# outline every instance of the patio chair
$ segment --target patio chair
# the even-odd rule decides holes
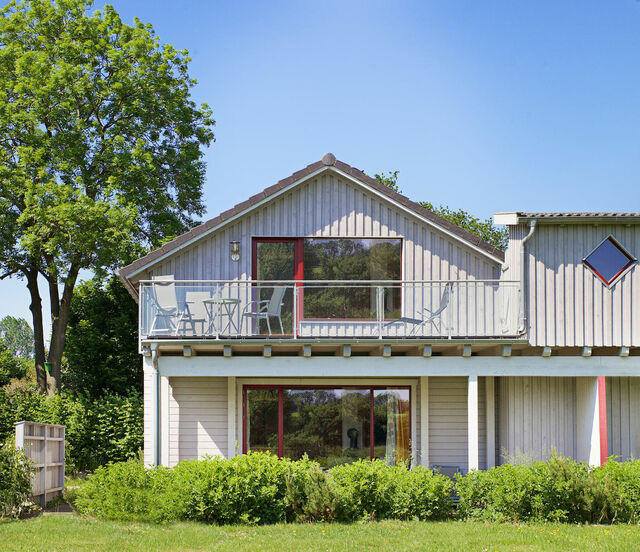
[[[194,335],[205,335],[205,326],[209,320],[209,315],[204,301],[211,298],[211,293],[207,291],[191,291],[185,293],[185,310],[180,322],[185,325],[185,334],[186,332],[186,325],[189,324]],[[201,333],[197,333],[196,324],[200,325],[202,329]]]
[[[452,282],[446,282],[444,290],[438,308],[433,310],[425,308],[422,309],[425,316],[421,318],[401,317],[391,321],[383,326],[385,328],[401,323],[405,325],[410,324],[414,326],[407,336],[412,336],[416,334],[417,329],[429,324],[440,334],[442,333],[442,315],[449,305],[452,293],[453,286]]]
[[[164,275],[162,276],[155,276],[151,278],[154,281],[152,298],[154,309],[154,316],[149,333],[151,335],[157,335],[163,333],[177,335],[178,328],[182,314],[178,307],[174,279],[174,275]],[[158,329],[158,322],[162,320],[164,327]]]
[[[246,319],[265,320],[267,325],[269,337],[272,334],[270,318],[277,318],[279,322],[281,330],[281,334],[285,334],[281,318],[281,311],[283,304],[283,299],[287,288],[284,286],[274,286],[272,295],[270,299],[253,301],[249,302],[244,308],[242,314],[242,323]],[[255,312],[251,311],[254,307],[258,307]]]

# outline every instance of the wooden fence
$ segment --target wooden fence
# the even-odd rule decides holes
[[[65,467],[65,426],[39,423],[27,421],[23,421],[15,423],[15,437],[16,447],[22,450],[33,461],[34,472],[31,482],[32,496],[43,506],[50,500],[61,493],[64,487]]]

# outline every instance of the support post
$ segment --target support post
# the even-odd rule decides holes
[[[237,405],[236,401],[237,397],[236,388],[236,376],[229,376],[227,379],[228,386],[227,387],[227,410],[228,432],[228,443],[227,458],[233,458],[236,454],[236,445],[237,441],[236,432],[236,411]]]
[[[170,391],[169,378],[166,376],[160,376],[160,407],[159,409],[160,421],[159,425],[160,429],[160,453],[159,464],[163,466],[169,466],[169,403]]]
[[[430,464],[429,455],[429,376],[421,376],[420,379],[420,464],[423,466],[428,468]]]
[[[478,375],[470,375],[468,378],[468,398],[467,402],[468,424],[468,471],[479,470],[479,426],[478,389]]]
[[[598,377],[576,377],[577,417],[577,459],[588,463],[593,466],[599,466],[601,462],[600,419],[599,397],[598,388]]]
[[[495,380],[494,376],[486,376],[485,381],[486,419],[486,470],[496,466],[495,459]]]
[[[600,376],[597,378],[598,392],[599,424],[600,450],[600,463],[601,465],[607,462],[608,458],[608,444],[607,421],[607,408],[606,385],[606,376]]]

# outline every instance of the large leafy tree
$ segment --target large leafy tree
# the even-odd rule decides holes
[[[112,276],[107,279],[97,278],[79,284],[76,288],[72,301],[70,318],[67,332],[62,380],[63,389],[79,395],[94,397],[110,393],[125,395],[133,388],[142,393],[142,368],[137,347],[138,315],[137,306],[116,276]]]
[[[10,350],[14,357],[21,358],[33,358],[34,345],[33,340],[33,331],[26,320],[22,318],[16,318],[12,316],[5,316],[0,322],[0,336],[4,341],[6,346]]]
[[[211,111],[206,105],[198,106],[189,93],[196,82],[188,76],[188,53],[160,43],[150,26],[137,20],[132,26],[124,24],[111,6],[89,14],[91,2],[84,0],[26,0],[9,4],[0,11],[0,213],[0,278],[15,274],[26,279],[31,296],[37,381],[40,391],[45,389],[44,361],[51,363],[50,392],[57,390],[72,296],[80,270],[101,271],[136,257],[140,252],[188,229],[203,211],[201,198],[204,175],[203,148],[213,140]],[[38,275],[45,277],[51,304],[52,333],[46,360]]]
[[[479,237],[485,241],[504,251],[507,247],[508,243],[508,233],[506,229],[495,225],[491,219],[482,220],[468,212],[461,209],[452,209],[445,205],[436,206],[428,201],[421,201],[419,204],[452,223]],[[388,173],[373,174],[377,181],[397,192],[401,193],[397,180],[399,171],[391,171]]]

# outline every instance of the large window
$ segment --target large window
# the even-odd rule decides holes
[[[244,451],[252,450],[269,451],[282,456],[294,459],[302,458],[305,454],[327,468],[361,458],[380,458],[390,463],[408,462],[410,455],[410,389],[406,387],[318,387],[288,386],[244,386]]]
[[[370,284],[358,285],[321,283],[321,281],[398,281],[398,286],[385,285],[382,306],[385,318],[394,319],[400,317],[401,293],[400,283],[401,275],[402,240],[379,238],[253,238],[253,278],[257,280],[304,280],[308,282],[300,290],[299,317],[309,319],[376,319],[379,300],[377,286]],[[286,333],[291,332],[291,314],[293,310],[292,292],[289,288],[284,296],[283,317]],[[260,300],[268,299],[273,289],[265,289],[260,292]]]

